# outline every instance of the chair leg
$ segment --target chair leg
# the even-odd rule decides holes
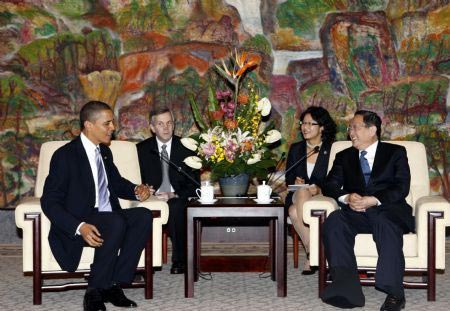
[[[151,233],[150,236],[147,241],[145,248],[145,274],[144,272],[145,278],[145,299],[152,299],[153,297],[153,260],[152,262],[153,254],[153,245],[152,240],[153,238]]]
[[[428,212],[428,247],[427,270],[427,301],[435,301],[436,287],[436,219],[444,217],[442,212]]]
[[[162,235],[162,260],[163,264],[167,264],[168,260],[168,234],[167,227],[165,226],[163,226]]]
[[[318,289],[318,296],[320,297],[324,290],[326,286],[326,279],[327,273],[326,260],[324,246],[322,241],[323,237],[322,238],[323,230],[323,225],[325,221],[326,215],[326,210],[317,210],[311,212],[311,216],[319,218],[319,234],[318,238],[319,242],[319,255],[318,262],[319,266]]]
[[[43,283],[42,274],[41,249],[41,213],[29,213],[25,214],[25,220],[31,220],[33,225],[33,305],[42,305],[42,281]]]
[[[299,237],[293,225],[290,225],[291,234],[293,239],[293,252],[294,268],[297,269],[298,267],[299,262],[298,258],[299,248]]]

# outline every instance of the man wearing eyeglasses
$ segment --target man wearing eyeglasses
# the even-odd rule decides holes
[[[338,153],[321,191],[326,195],[336,199],[341,208],[331,213],[324,223],[324,237],[323,241],[333,283],[326,287],[321,297],[324,302],[342,308],[362,307],[366,303],[359,280],[354,250],[355,236],[359,233],[371,233],[376,244],[378,253],[375,287],[379,290],[387,293],[387,297],[380,310],[402,310],[405,305],[403,278],[405,266],[403,251],[403,234],[414,231],[414,219],[412,215],[412,208],[404,201],[410,189],[410,171],[405,148],[401,146],[380,142],[381,126],[381,119],[376,113],[359,109],[355,114],[347,130],[353,146]]]

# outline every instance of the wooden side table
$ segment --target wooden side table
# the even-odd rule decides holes
[[[186,225],[187,231],[187,268],[185,272],[185,298],[192,298],[194,295],[194,288],[195,274],[199,260],[198,250],[200,241],[199,236],[199,222],[203,218],[265,218],[270,220],[273,225],[274,237],[273,236],[274,258],[273,262],[274,268],[274,278],[277,283],[277,295],[280,297],[285,297],[287,292],[286,269],[286,218],[284,205],[281,201],[277,199],[273,202],[266,204],[257,204],[253,199],[247,198],[220,198],[213,204],[202,204],[196,201],[190,202],[187,207]]]

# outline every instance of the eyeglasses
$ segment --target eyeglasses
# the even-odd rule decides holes
[[[318,126],[319,124],[315,122],[306,122],[300,121],[299,124],[300,126],[304,126],[302,125],[310,127],[314,126]]]
[[[347,127],[347,130],[348,132],[353,131],[357,131],[365,127],[367,128],[368,126],[364,124],[352,124]]]

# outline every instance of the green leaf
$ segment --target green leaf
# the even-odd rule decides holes
[[[192,94],[189,97],[191,107],[193,112],[194,118],[201,131],[205,131],[207,130],[207,126],[202,117],[200,111],[196,102]]]
[[[218,102],[214,93],[214,91],[211,85],[209,85],[208,88],[208,110],[211,111],[217,111],[218,109]]]

